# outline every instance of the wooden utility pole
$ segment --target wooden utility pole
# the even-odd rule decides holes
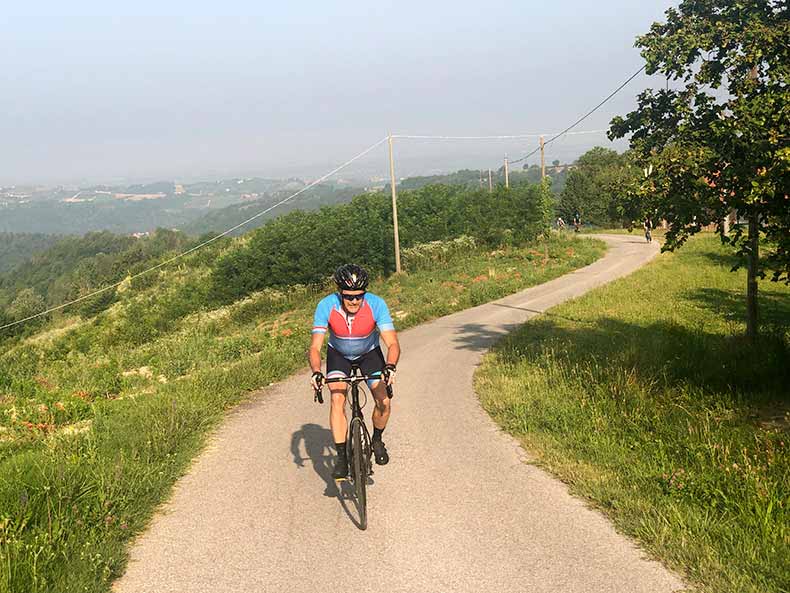
[[[392,135],[390,133],[388,137],[389,147],[390,170],[392,203],[394,230],[395,256],[396,273],[401,273],[401,268],[399,237],[398,224],[397,203],[396,182],[394,168],[394,159]]]
[[[544,137],[540,135],[540,143],[541,165],[541,179],[545,179],[545,165],[544,142]]]
[[[488,170],[488,179],[489,193],[492,193],[493,189],[492,180],[492,172],[490,168]]]
[[[509,189],[509,172],[508,159],[507,155],[505,155],[504,160],[504,165],[505,187]]]

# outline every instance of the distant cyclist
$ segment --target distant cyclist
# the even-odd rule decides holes
[[[556,226],[559,231],[561,231],[565,230],[566,226],[566,224],[562,217],[558,217],[556,221]]]
[[[647,242],[650,243],[652,242],[652,233],[653,225],[652,221],[649,217],[645,217],[643,223],[643,228],[645,232],[645,237]]]
[[[314,389],[320,388],[324,380],[321,370],[321,351],[325,333],[329,332],[326,368],[326,378],[350,376],[352,362],[358,364],[363,374],[383,378],[367,382],[376,403],[372,416],[373,428],[372,447],[376,463],[384,466],[390,459],[381,437],[392,411],[385,384],[393,385],[400,352],[398,338],[387,305],[383,299],[366,291],[369,281],[368,273],[359,265],[346,264],[336,269],[333,278],[339,290],[319,301],[315,312],[309,356],[309,363],[312,370],[311,384]],[[335,480],[345,479],[348,474],[348,461],[346,451],[346,434],[348,423],[345,412],[345,399],[349,384],[344,382],[328,383],[331,394],[330,426],[338,455],[332,474]],[[386,362],[379,344],[379,337],[387,347]]]
[[[573,216],[573,221],[574,231],[578,233],[580,231],[581,223],[581,219],[580,214],[577,210]]]

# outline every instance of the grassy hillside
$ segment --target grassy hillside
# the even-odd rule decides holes
[[[484,406],[505,430],[518,437],[537,462],[568,483],[573,493],[584,496],[608,515],[620,530],[634,536],[653,554],[687,575],[703,592],[785,592],[790,586],[790,433],[790,398],[790,287],[765,281],[760,284],[764,336],[756,347],[743,339],[745,312],[745,273],[730,273],[734,260],[711,235],[693,239],[676,254],[667,254],[634,274],[554,309],[527,324],[495,349],[477,374],[477,388]]]
[[[281,290],[265,289],[224,307],[194,309],[191,300],[211,273],[212,261],[196,254],[178,266],[163,270],[147,285],[120,290],[117,302],[89,321],[67,316],[38,334],[8,344],[0,356],[0,484],[0,591],[106,591],[112,579],[122,573],[129,541],[144,528],[158,502],[164,498],[228,407],[242,400],[247,392],[303,368],[314,304],[330,287],[291,286]],[[540,283],[595,260],[603,252],[602,243],[566,237],[492,250],[467,237],[411,247],[403,253],[408,274],[374,279],[372,290],[386,298],[400,329]]]
[[[113,280],[121,282],[118,288],[40,322],[0,336],[0,591],[104,591],[124,567],[126,544],[137,534],[228,407],[241,400],[246,393],[303,367],[311,316],[335,264],[348,260],[363,262],[377,278],[372,289],[387,299],[400,329],[543,282],[594,260],[602,251],[601,243],[573,238],[539,239],[548,229],[545,187],[527,186],[492,193],[436,186],[403,194],[401,211],[403,262],[408,274],[386,277],[393,260],[388,196],[360,195],[353,202],[311,212],[292,212],[242,237],[218,241],[163,268],[132,279],[126,275],[166,259],[191,245],[183,234],[165,230],[143,240],[102,234],[65,242],[31,266],[4,277],[4,287],[18,291],[8,310],[19,318],[24,305],[32,309],[60,289],[69,295]]]
[[[5,309],[10,320],[15,317],[12,304],[22,291],[32,294],[40,304],[39,308],[20,312],[21,316],[73,299],[120,280],[124,277],[156,262],[158,257],[173,250],[185,249],[195,241],[182,233],[160,229],[148,236],[140,238],[114,234],[106,231],[60,238],[46,249],[32,255],[29,260],[0,275],[0,320]],[[86,302],[83,306],[87,313],[95,303]],[[104,304],[109,306],[111,299]]]

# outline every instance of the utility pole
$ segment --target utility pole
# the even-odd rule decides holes
[[[482,170],[479,170],[479,189],[481,189],[482,191],[483,185],[483,181]]]
[[[505,187],[509,189],[509,172],[508,159],[507,155],[505,155],[504,160],[504,167],[505,183]]]
[[[490,168],[488,170],[488,179],[489,193],[492,193],[493,189],[492,180],[492,172]]]
[[[540,135],[540,143],[541,165],[541,180],[545,178],[545,166],[544,143],[544,137]]]
[[[396,273],[401,273],[401,268],[399,238],[398,224],[397,203],[396,182],[394,168],[394,159],[392,135],[391,132],[388,136],[389,148],[390,171],[391,183],[392,207],[393,212],[394,232],[395,254]]]

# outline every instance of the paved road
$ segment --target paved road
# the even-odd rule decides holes
[[[127,574],[115,584],[118,593],[215,592],[317,592],[345,590],[381,593],[499,592],[503,591],[611,593],[668,592],[682,588],[681,581],[618,534],[602,516],[568,494],[565,485],[525,462],[525,453],[511,437],[500,432],[480,406],[472,387],[472,374],[482,355],[497,338],[540,311],[639,268],[658,252],[657,244],[648,245],[632,236],[607,236],[609,254],[590,266],[524,292],[417,327],[401,334],[403,349],[391,424],[384,436],[393,457],[389,466],[376,469],[369,491],[369,528],[364,532],[356,528],[354,502],[340,495],[330,477],[332,458],[327,405],[313,404],[306,372],[271,387],[233,412],[189,473],[177,485],[173,497],[133,548]],[[447,373],[444,380],[428,376]]]

